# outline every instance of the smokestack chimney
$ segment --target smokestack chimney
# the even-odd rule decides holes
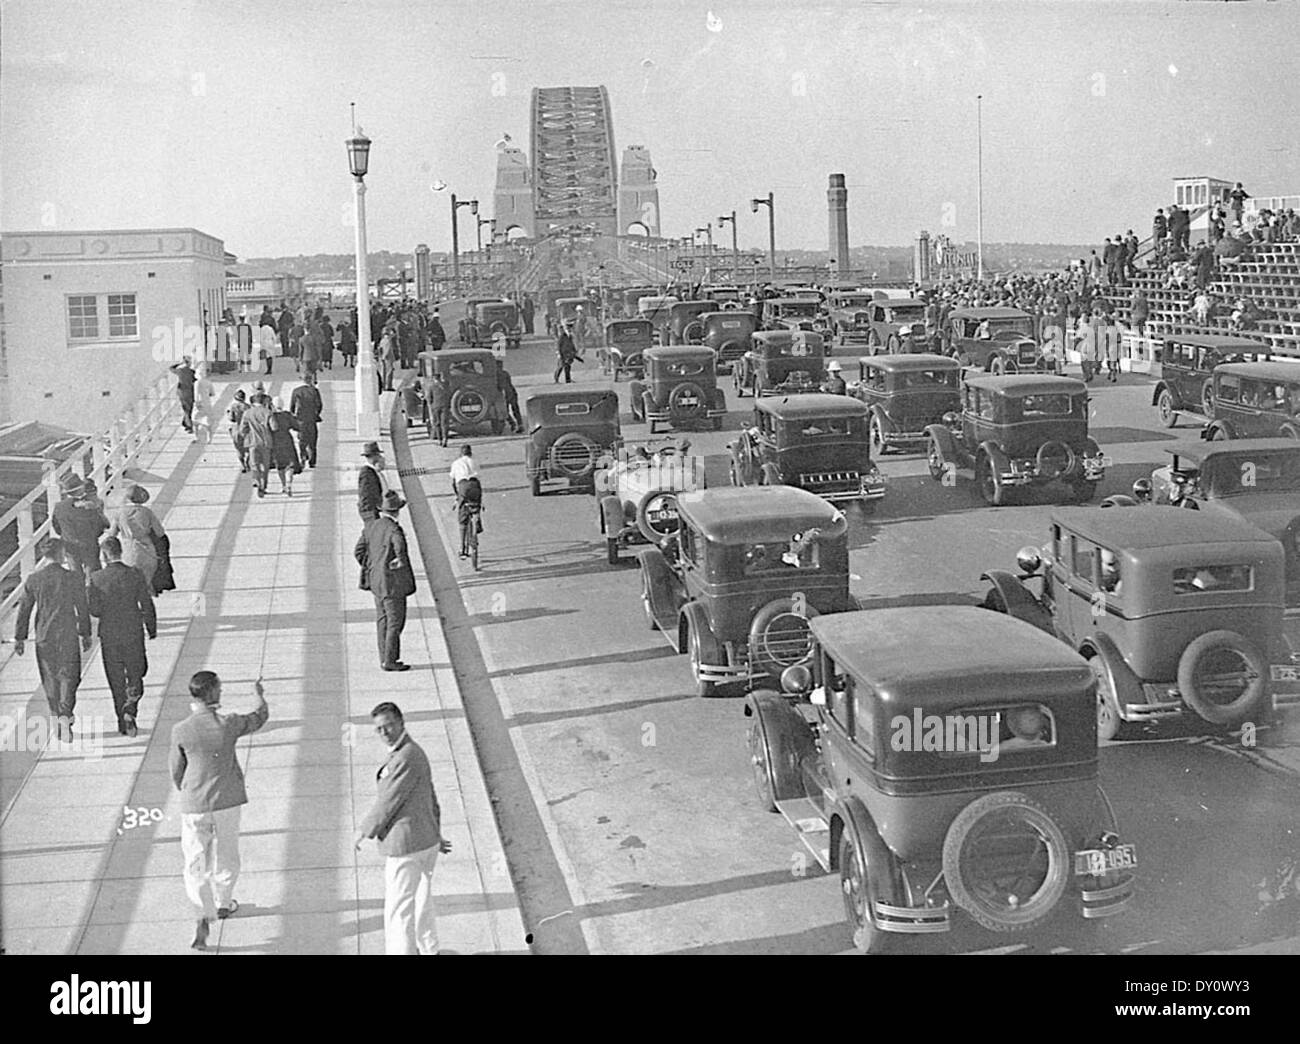
[[[848,272],[850,267],[847,222],[847,189],[845,185],[845,174],[830,174],[827,194],[828,206],[828,235],[832,274],[837,276]]]

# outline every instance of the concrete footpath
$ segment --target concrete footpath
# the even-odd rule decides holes
[[[373,841],[354,853],[353,837],[375,794],[375,773],[386,751],[370,725],[369,710],[384,699],[402,707],[410,733],[429,755],[452,853],[440,857],[434,879],[442,950],[452,953],[528,952],[519,909],[424,569],[415,558],[418,592],[410,602],[402,656],[414,668],[405,674],[379,671],[372,596],[360,590],[352,550],[361,528],[354,501],[361,442],[355,434],[352,370],[332,370],[322,376],[326,414],[318,467],[297,477],[293,497],[282,495],[274,473],[264,500],[239,471],[223,420],[205,453],[178,425],[139,475],[170,535],[178,590],[158,597],[159,637],[148,645],[150,667],[135,740],[119,736],[97,649],[87,656],[78,702],[77,749],[10,750],[0,756],[0,947],[8,954],[187,954],[194,916],[181,883],[178,801],[167,772],[170,729],[188,714],[187,682],[194,670],[213,669],[224,679],[224,710],[251,710],[253,681],[262,676],[272,716],[263,730],[239,743],[251,801],[243,809],[239,912],[214,926],[207,953],[383,954],[383,858]],[[0,715],[22,729],[20,749],[45,710],[32,653],[16,659],[7,645],[0,668]],[[267,390],[287,396],[298,381],[280,358]],[[251,382],[220,379],[218,417],[239,387]]]

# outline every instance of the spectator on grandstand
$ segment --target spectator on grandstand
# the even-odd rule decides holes
[[[1242,213],[1245,199],[1251,198],[1249,194],[1245,192],[1241,182],[1237,182],[1235,189],[1228,194],[1235,224],[1240,224],[1242,220]]]
[[[1225,216],[1221,208],[1215,207],[1211,213],[1209,223],[1209,231],[1210,241],[1213,245],[1225,236]]]
[[[1120,250],[1118,243],[1106,238],[1103,245],[1102,261],[1105,271],[1105,279],[1108,286],[1112,286],[1116,284]]]
[[[1189,311],[1197,324],[1203,326],[1208,325],[1211,312],[1211,301],[1210,296],[1204,287],[1198,287],[1198,291],[1194,297]]]
[[[1147,321],[1149,317],[1149,304],[1147,299],[1140,289],[1135,288],[1130,299],[1130,321],[1133,328],[1139,335],[1145,335]]]
[[[1127,280],[1134,278],[1136,274],[1136,260],[1139,249],[1139,241],[1133,230],[1129,229],[1124,240],[1125,275]]]
[[[1195,273],[1195,281],[1197,289],[1202,290],[1207,288],[1213,274],[1215,259],[1215,253],[1206,245],[1204,241],[1200,241],[1190,260],[1193,269]]]
[[[1087,267],[1087,277],[1093,282],[1100,282],[1103,271],[1103,262],[1098,256],[1096,250],[1092,250]]]
[[[1190,221],[1188,213],[1175,203],[1169,210],[1169,232],[1171,240],[1171,249],[1186,251],[1189,247]]]
[[[1166,241],[1169,229],[1167,220],[1163,208],[1158,208],[1153,220],[1152,233],[1153,245],[1156,262],[1160,264],[1163,260],[1166,248]]]

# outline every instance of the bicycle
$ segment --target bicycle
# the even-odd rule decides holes
[[[478,535],[482,528],[481,519],[482,503],[459,498],[456,506],[458,515],[461,543],[460,557],[469,559],[474,570],[479,571],[479,548]]]

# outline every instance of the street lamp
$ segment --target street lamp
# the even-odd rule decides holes
[[[983,260],[982,201],[982,95],[977,95],[977,279],[982,281],[984,277]]]
[[[739,261],[737,235],[736,212],[733,208],[729,215],[719,215],[718,220],[719,227],[726,223],[730,223],[732,230],[732,252],[733,264],[732,275],[733,281],[739,283]]]
[[[355,197],[355,235],[358,336],[358,353],[354,376],[355,384],[356,429],[359,438],[376,441],[380,433],[380,415],[370,325],[370,309],[364,197],[365,191],[364,177],[367,173],[371,141],[355,123],[353,136],[346,140],[350,172],[354,179]]]
[[[455,193],[451,193],[451,217],[453,248],[453,278],[456,288],[456,292],[460,294],[460,270],[458,240],[458,209],[463,206],[469,206],[473,215],[478,215],[478,200],[457,200]]]
[[[774,214],[774,193],[770,191],[766,198],[757,198],[751,199],[751,211],[756,214],[760,205],[767,206],[769,213],[769,267],[771,279],[775,280],[776,274],[775,235]]]

